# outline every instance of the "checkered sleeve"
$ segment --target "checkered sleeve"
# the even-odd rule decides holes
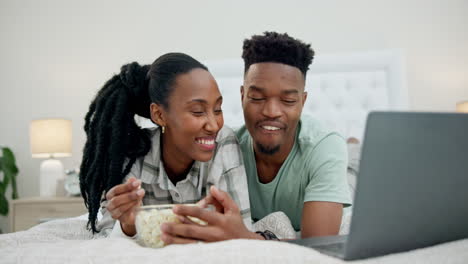
[[[103,195],[101,203],[100,213],[103,217],[99,219],[97,224],[97,228],[103,236],[110,236],[112,233],[113,228],[116,222],[112,217],[110,213],[107,209],[107,205],[108,201],[105,199],[105,195]],[[130,172],[129,173],[122,182],[126,182],[128,178],[132,177],[132,176],[138,179],[140,178],[141,172],[141,161],[139,158],[133,165]],[[127,159],[123,167],[125,167],[128,161]]]
[[[222,134],[218,140],[218,146],[215,156],[211,165],[210,176],[214,185],[220,189],[227,192],[236,203],[238,206],[245,224],[249,230],[251,228],[252,222],[251,218],[249,197],[246,174],[241,151],[238,141],[233,131],[229,128],[224,127],[221,132]]]

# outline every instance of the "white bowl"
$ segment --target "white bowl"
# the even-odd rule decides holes
[[[160,238],[162,233],[160,229],[161,224],[169,222],[180,223],[180,221],[177,217],[173,212],[173,208],[176,204],[166,204],[162,205],[152,205],[142,206],[137,209],[136,217],[135,222],[137,234],[137,239],[138,243],[145,247],[158,248],[165,246],[164,242]],[[205,224],[204,222],[196,218],[189,218],[195,222],[199,224]],[[196,206],[195,204],[185,204],[183,205]]]

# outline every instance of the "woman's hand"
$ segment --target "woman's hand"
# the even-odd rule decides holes
[[[182,224],[170,223],[165,223],[161,226],[162,234],[161,239],[167,244],[179,244],[192,243],[198,241],[212,242],[225,240],[242,238],[247,239],[264,239],[260,235],[249,231],[245,226],[241,215],[237,205],[226,192],[220,190],[213,186],[210,189],[211,194],[198,204],[200,207],[179,205],[175,206],[173,210],[175,214],[181,216]],[[187,216],[195,217],[206,222],[208,225],[200,225],[189,222],[185,220]],[[216,211],[209,211],[201,207],[205,207],[210,204],[216,208]]]
[[[126,235],[131,236],[136,235],[135,222],[135,208],[140,204],[145,193],[144,189],[140,189],[141,181],[131,176],[126,183],[117,185],[110,189],[106,194],[106,198],[108,202],[106,207],[108,211],[111,215],[114,220],[119,220],[122,230]]]

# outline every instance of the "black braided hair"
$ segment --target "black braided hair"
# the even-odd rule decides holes
[[[251,64],[266,62],[276,62],[292,66],[297,68],[304,74],[304,79],[315,54],[310,44],[306,44],[300,40],[292,38],[286,33],[282,34],[274,32],[264,32],[264,35],[255,35],[250,38],[252,39],[245,39],[243,43],[243,50],[242,57],[244,60],[244,72],[246,74]]]
[[[119,74],[115,75],[100,89],[92,102],[86,115],[84,129],[88,138],[84,146],[82,162],[80,168],[80,189],[89,213],[88,226],[93,233],[100,232],[96,227],[99,208],[106,192],[116,185],[121,184],[138,157],[146,156],[151,147],[151,139],[147,131],[138,127],[134,119],[135,114],[145,117],[150,119],[150,104],[154,102],[162,105],[167,109],[169,108],[168,101],[177,76],[188,72],[196,68],[208,70],[205,66],[193,58],[183,53],[169,53],[160,57],[150,65],[142,66],[135,62],[122,66]],[[124,167],[125,160],[128,161]]]

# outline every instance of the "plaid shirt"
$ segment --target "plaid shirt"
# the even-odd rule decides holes
[[[241,212],[244,222],[249,229],[251,228],[251,220],[249,199],[246,175],[241,152],[237,139],[232,129],[225,126],[219,132],[216,139],[216,148],[213,156],[211,160],[207,162],[194,161],[192,167],[184,180],[180,181],[175,185],[171,182],[167,175],[161,158],[160,143],[160,130],[159,128],[152,131],[152,147],[145,157],[137,159],[130,172],[125,179],[124,182],[130,177],[134,177],[142,181],[141,187],[146,191],[143,200],[143,205],[195,203],[206,196],[210,186],[214,185],[220,189],[226,191],[231,196],[238,206]],[[106,234],[110,232],[115,222],[105,208],[107,201],[103,201],[101,210],[103,217],[98,223],[98,227]]]

